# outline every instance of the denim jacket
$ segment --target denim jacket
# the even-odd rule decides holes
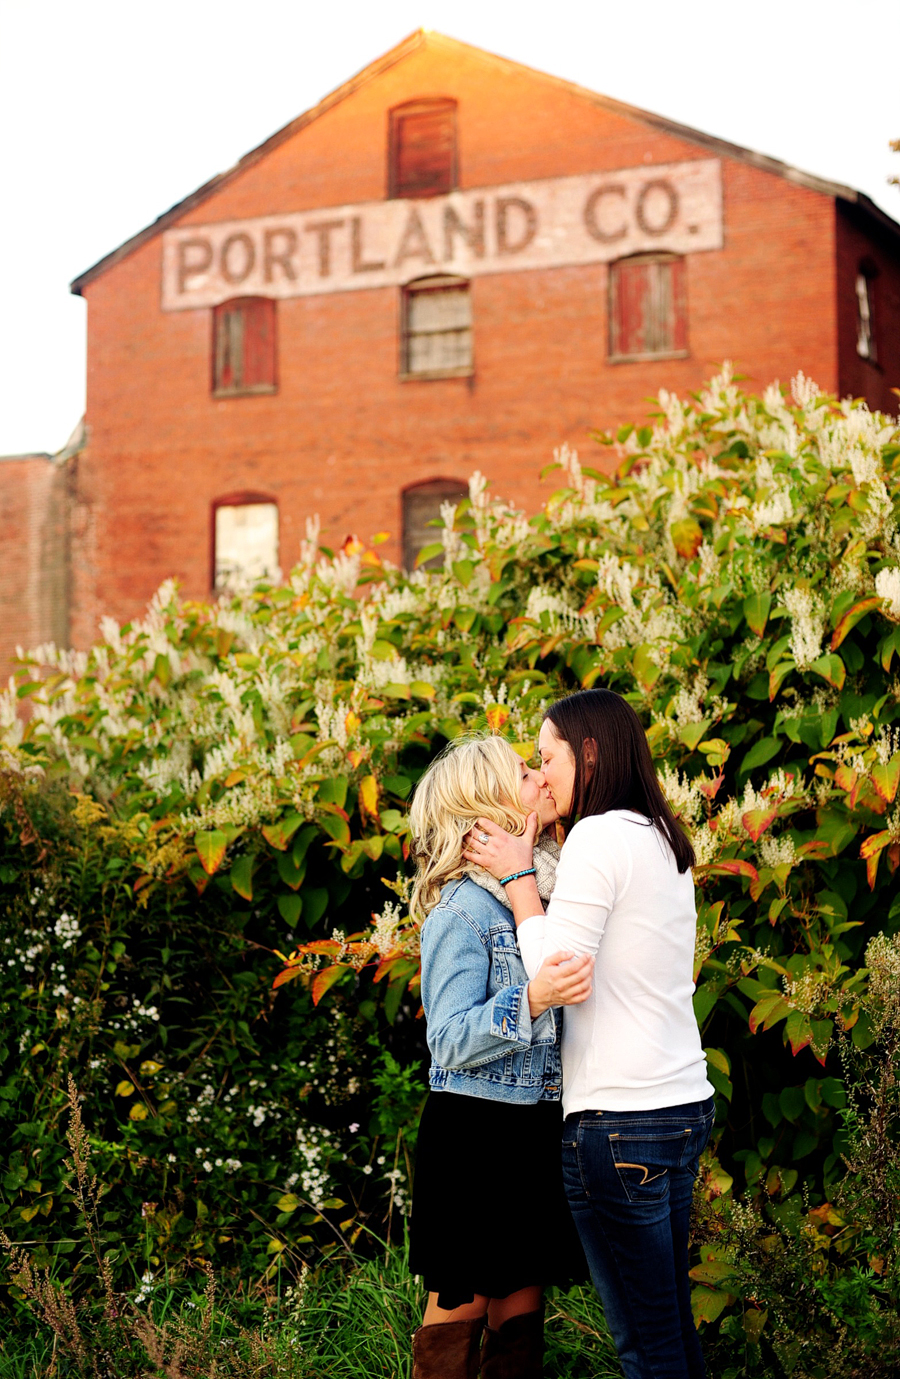
[[[422,998],[427,1024],[427,1040],[432,1059],[428,1083],[434,1091],[449,1091],[517,1104],[561,1099],[560,1012],[550,1009],[532,1021],[525,989],[528,979],[518,948],[515,926],[508,909],[470,878],[447,883],[421,932]]]

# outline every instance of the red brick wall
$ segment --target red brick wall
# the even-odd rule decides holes
[[[17,646],[29,649],[52,640],[64,646],[67,640],[67,569],[66,472],[44,455],[0,459],[0,675],[5,683]]]
[[[895,390],[900,388],[900,261],[896,247],[860,223],[859,213],[852,206],[836,203],[837,256],[837,278],[836,282],[839,344],[839,386],[841,395],[865,398],[871,407],[896,415],[900,404]],[[857,299],[854,281],[863,263],[878,270],[874,281],[874,323],[877,358],[875,362],[861,358],[857,352]]]
[[[397,537],[387,552],[399,556],[400,490],[415,481],[485,472],[499,493],[531,508],[541,500],[538,472],[562,440],[578,447],[588,463],[597,459],[587,430],[643,417],[648,393],[695,390],[727,356],[755,388],[804,370],[828,390],[838,387],[834,207],[829,198],[737,161],[723,158],[725,248],[688,259],[689,359],[607,365],[606,268],[601,265],[479,277],[473,281],[475,378],[401,382],[397,379],[398,291],[382,289],[289,299],[278,302],[279,390],[277,395],[214,400],[210,395],[210,311],[160,311],[161,239],[151,240],[89,284],[88,447],[78,459],[72,636],[76,646],[93,639],[102,612],[125,618],[137,612],[163,578],[175,574],[190,596],[205,596],[209,588],[211,504],[224,493],[250,489],[271,493],[280,503],[282,566],[294,563],[307,516],[320,513],[326,542],[388,529]],[[183,224],[283,213],[384,197],[386,184],[387,111],[394,105],[423,96],[449,95],[458,99],[460,185],[466,187],[710,157],[709,150],[599,107],[570,90],[476,55],[462,56],[438,45],[419,50],[333,108],[187,214]]]

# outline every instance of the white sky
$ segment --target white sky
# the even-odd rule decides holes
[[[0,0],[0,163],[4,196],[0,225],[0,261],[4,276],[0,341],[0,454],[56,450],[63,445],[84,409],[85,303],[67,292],[70,280],[419,26],[434,29],[858,188],[900,220],[900,189],[886,185],[900,163],[887,144],[900,136],[900,0],[457,0],[151,0]]]

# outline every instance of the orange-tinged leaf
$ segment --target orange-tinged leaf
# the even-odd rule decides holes
[[[846,671],[843,660],[835,653],[827,653],[810,664],[809,669],[823,678],[828,683],[839,690],[843,688],[846,676]]]
[[[891,830],[883,830],[866,838],[863,842],[860,849],[860,857],[867,860],[873,857],[892,842]]]
[[[301,975],[301,969],[298,967],[289,967],[278,973],[274,979],[272,984],[273,990],[296,979]]]
[[[703,541],[703,531],[699,524],[692,518],[684,518],[672,524],[670,531],[673,543],[678,554],[687,559],[692,559],[697,553]]]
[[[356,749],[352,749],[346,754],[351,765],[354,769],[358,768],[365,759],[365,752]]]
[[[766,1031],[775,1023],[789,1013],[790,1007],[782,992],[778,990],[769,990],[758,1000],[750,1013],[749,1022],[751,1033],[756,1033],[760,1026]]]
[[[345,717],[345,728],[348,736],[350,736],[360,727],[362,720],[353,710],[350,710]]]
[[[493,733],[498,733],[508,720],[510,716],[510,711],[505,705],[493,704],[487,710],[486,714],[488,725]]]
[[[768,828],[777,816],[778,811],[776,807],[767,810],[758,808],[747,812],[742,817],[743,826],[753,841],[757,842],[760,837]]]
[[[792,1053],[795,1057],[801,1050],[812,1043],[813,1035],[809,1014],[795,1009],[790,1011],[786,1023],[786,1035],[791,1045]]]
[[[368,775],[359,782],[359,800],[361,813],[366,813],[374,818],[377,814],[378,796],[378,783],[375,775]]]
[[[718,875],[723,874],[739,875],[747,877],[752,881],[758,881],[758,871],[751,863],[741,859],[733,859],[715,863],[697,869],[706,874]]]
[[[887,803],[891,803],[896,796],[900,782],[900,752],[895,752],[887,764],[878,763],[872,768],[871,775],[872,782],[879,796]]]
[[[228,840],[225,834],[218,830],[196,832],[194,839],[194,844],[202,866],[207,875],[214,874],[223,860],[227,848]]]
[[[832,652],[837,649],[854,626],[869,612],[882,606],[882,598],[873,596],[862,600],[851,607],[840,620],[833,634],[830,645]]]
[[[857,784],[858,774],[845,764],[841,763],[836,770],[833,778],[836,785],[847,793],[851,793]]]
[[[246,779],[246,772],[236,769],[230,772],[226,777],[224,783],[225,787],[228,788]]]
[[[314,1005],[318,1005],[323,996],[348,969],[343,966],[336,965],[324,969],[315,975],[312,985],[312,997]]]

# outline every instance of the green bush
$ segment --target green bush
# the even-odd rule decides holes
[[[417,935],[406,914],[407,796],[435,749],[467,727],[490,725],[530,754],[543,706],[559,692],[600,682],[625,694],[641,714],[670,799],[695,838],[700,894],[696,1006],[720,1107],[706,1194],[726,1194],[735,1175],[751,1201],[825,1210],[844,1175],[846,1085],[838,1041],[877,1063],[882,1054],[867,996],[866,943],[900,931],[894,874],[900,861],[900,537],[900,432],[892,420],[821,394],[806,380],[750,398],[725,373],[687,403],[663,393],[651,424],[596,438],[620,463],[614,478],[583,468],[567,449],[556,457],[563,486],[531,520],[492,499],[479,475],[421,557],[442,556],[444,568],[405,576],[353,542],[333,556],[310,530],[300,563],[284,587],[257,586],[211,606],[181,602],[166,584],[142,620],[121,629],[108,621],[90,653],[34,651],[2,706],[4,957],[2,972],[6,1232],[42,1241],[48,1262],[66,1248],[57,1127],[68,1069],[89,1099],[104,1183],[109,1247],[138,1274],[214,1261],[266,1287],[276,1268],[350,1239],[363,1221],[405,1211],[423,1039],[416,1013]],[[733,1314],[735,1293],[697,1281],[697,1314],[711,1322]]]

